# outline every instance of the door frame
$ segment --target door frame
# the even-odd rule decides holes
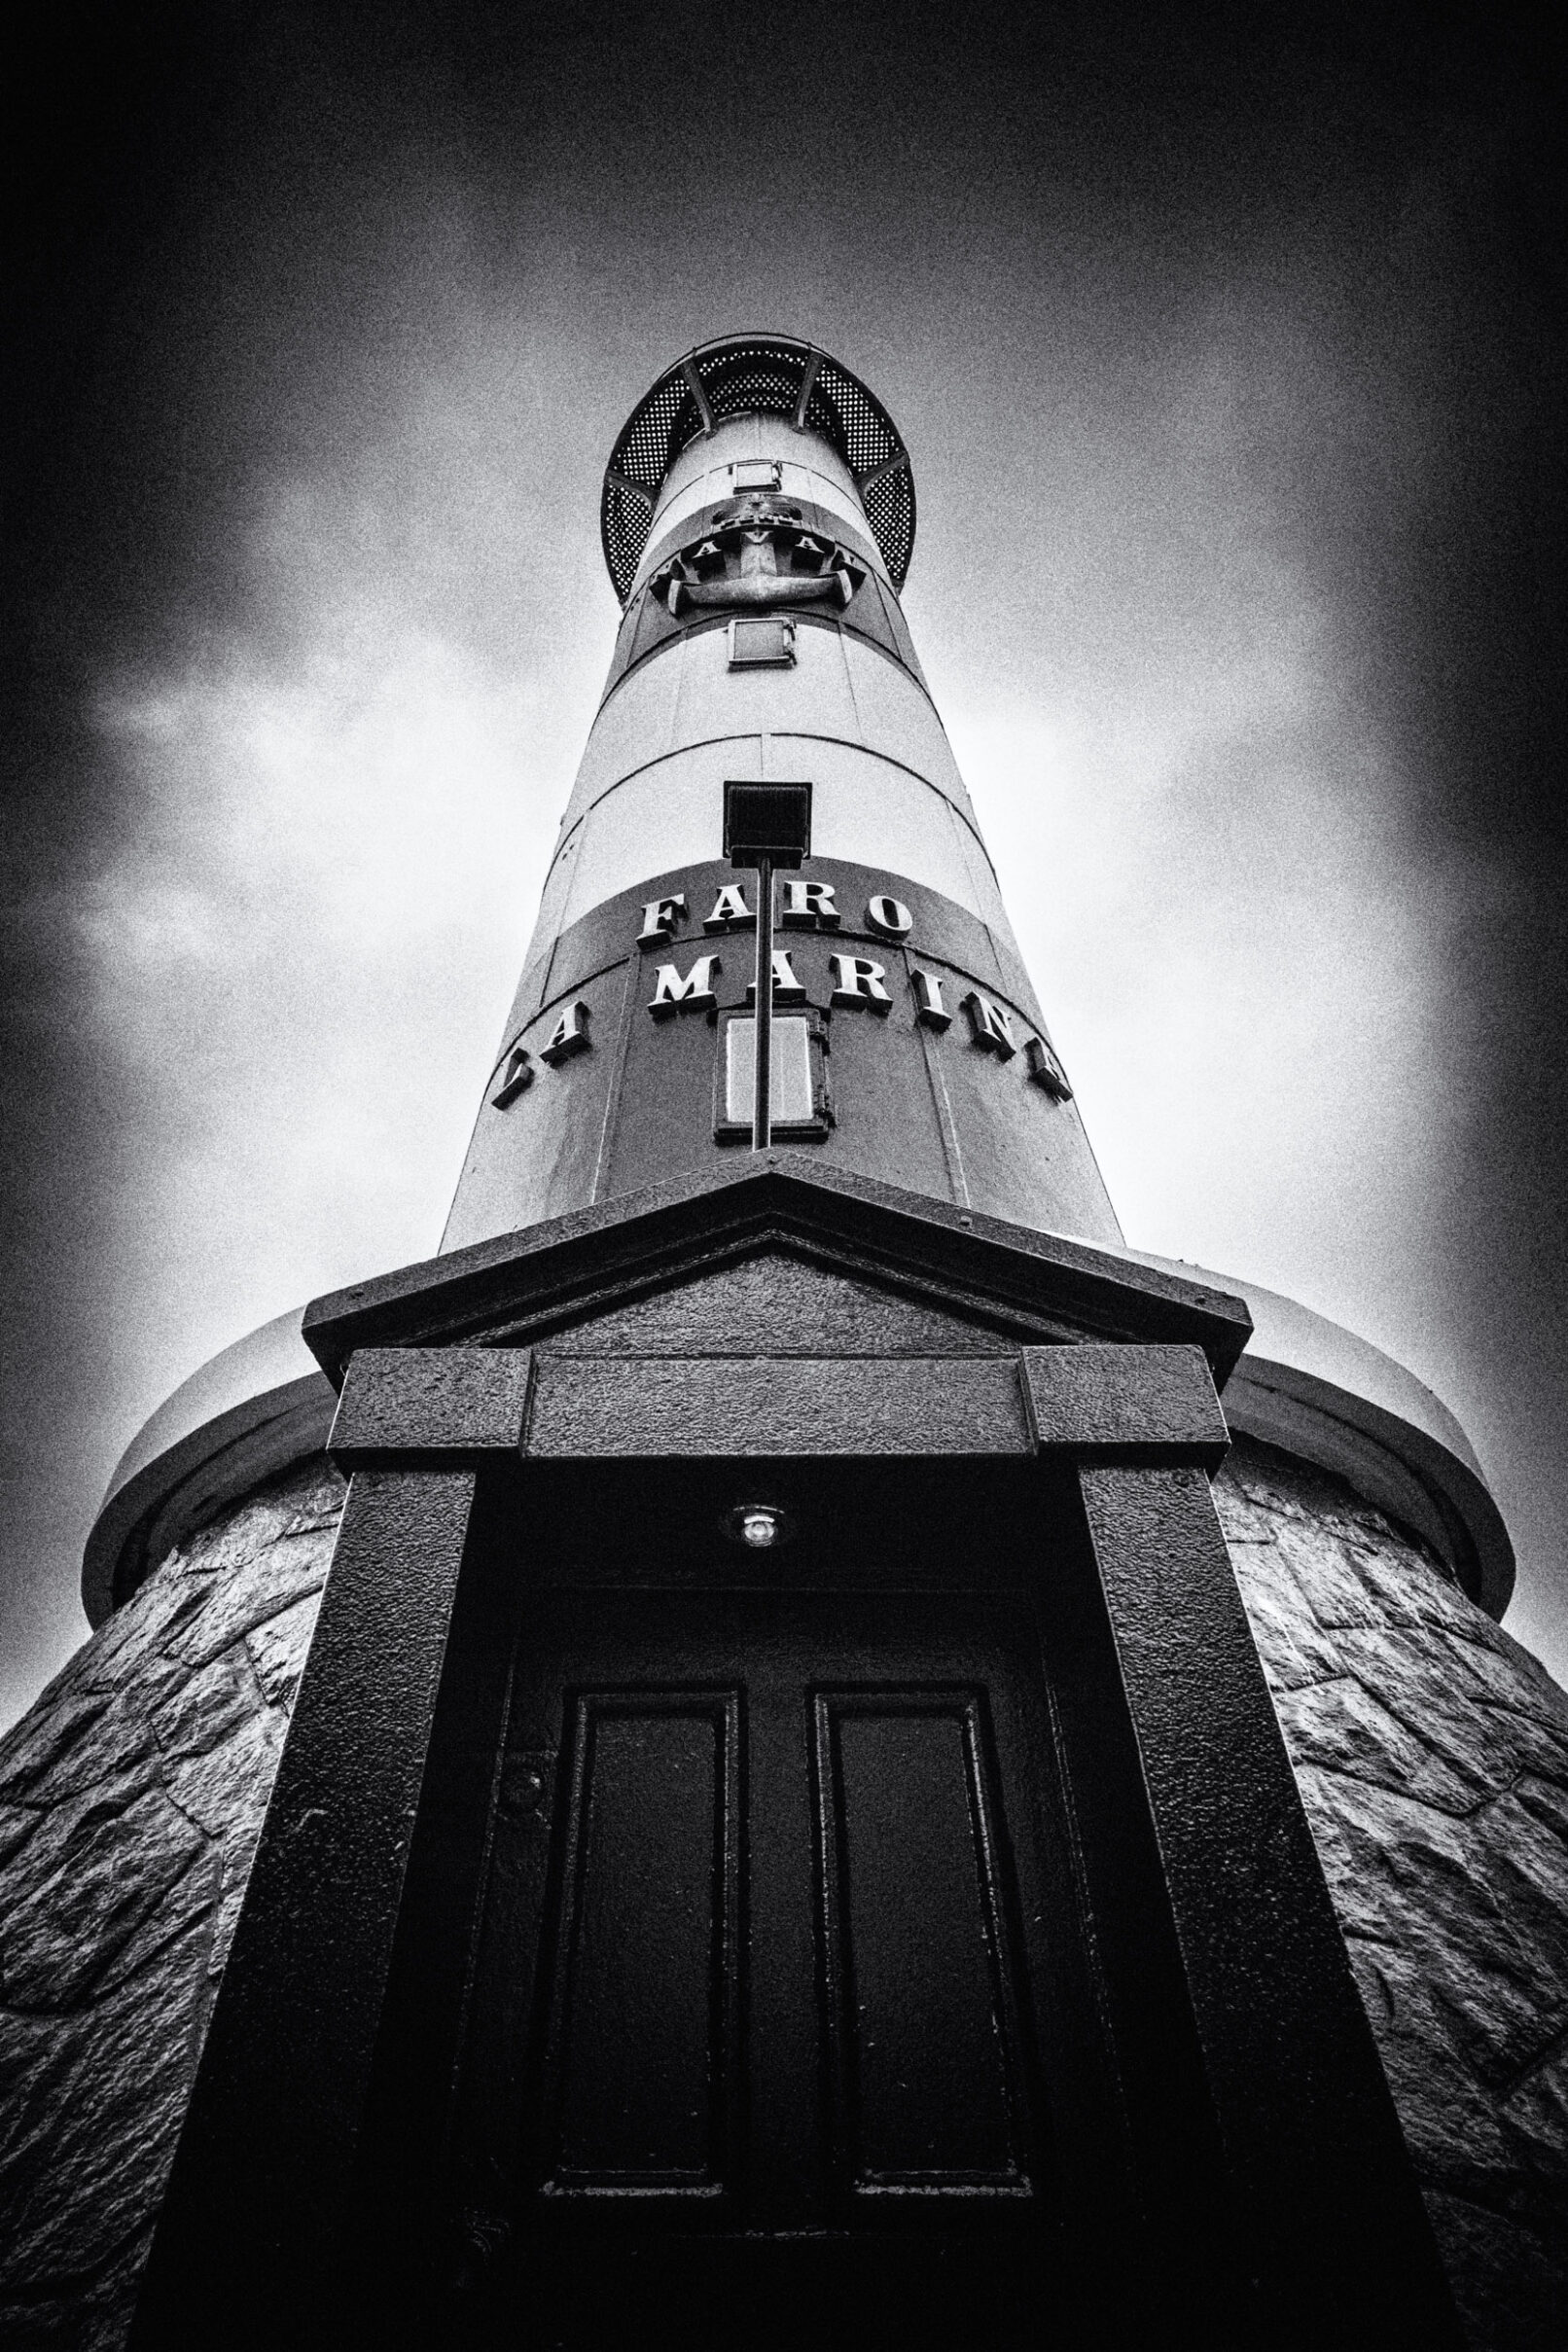
[[[386,2030],[410,1846],[440,1809],[473,1842],[480,1750],[458,1741],[448,1781],[425,1783],[434,1728],[464,1654],[458,1622],[485,1599],[466,1564],[483,1550],[486,1514],[511,1507],[534,1461],[817,1463],[898,1458],[1029,1466],[1036,1549],[1057,1567],[1036,1580],[1054,1654],[1072,1666],[1051,1683],[1053,1719],[1113,2010],[1151,2259],[1143,2266],[1170,2311],[1222,2344],[1458,2347],[1457,2325],[1207,1489],[1226,1439],[1207,1366],[1197,1346],[1087,1343],[1020,1349],[1016,1360],[891,1360],[886,1368],[794,1358],[736,1379],[734,1366],[575,1363],[537,1390],[527,1349],[366,1348],[350,1363],[334,1446],[353,1479],[310,1656],[183,2132],[131,2338],[138,2350],[214,2341],[238,2297],[253,2297],[302,2345],[352,2339],[365,2308],[344,2254],[365,2242],[364,2156],[380,2131],[374,2055]],[[1171,2050],[1163,2031],[1172,1970],[1190,2029]],[[1215,2156],[1173,2179],[1172,2150],[1199,2144],[1206,2126]],[[833,1402],[831,1452],[802,1442],[802,1418],[821,1429],[823,1397]],[[1164,1953],[1152,1968],[1129,1956],[1150,1938]]]

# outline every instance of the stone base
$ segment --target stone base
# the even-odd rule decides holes
[[[0,1746],[0,2340],[13,2352],[113,2352],[124,2340],[206,2024],[252,1858],[324,1581],[345,1486],[320,1458],[258,1493],[163,1563],[136,1595],[88,1642]]]
[[[1250,1440],[1237,1442],[1215,1497],[1342,1927],[1456,2294],[1477,2352],[1553,2352],[1568,2339],[1568,1694],[1462,1593],[1434,1557],[1335,1480]],[[15,2352],[119,2352],[311,1630],[344,1488],[319,1459],[259,1491],[171,1557],[80,1653],[0,1748],[0,2337]]]
[[[1216,1501],[1342,1929],[1460,2308],[1476,2344],[1494,2352],[1540,2352],[1568,2343],[1568,1697],[1532,1657],[1467,1599],[1434,1558],[1334,1479],[1243,1439],[1215,1485]]]

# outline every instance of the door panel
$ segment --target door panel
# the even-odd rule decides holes
[[[1017,2016],[1017,1956],[1009,1927],[982,1692],[887,1691],[815,1694],[819,1888],[828,2031],[834,2044],[837,2134],[847,2188],[857,2196],[963,2191],[975,2194],[1029,2194]]]
[[[545,2195],[715,2194],[725,2188],[730,2153],[731,2039],[737,2003],[739,1714],[737,1695],[647,1692],[577,1693],[571,1703],[562,1832],[564,1857],[543,2069],[547,2121]]]

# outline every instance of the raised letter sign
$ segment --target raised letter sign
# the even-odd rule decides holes
[[[837,928],[841,919],[834,904],[835,892],[833,885],[792,877],[783,881],[784,903],[781,919],[784,926],[806,928]]]
[[[806,989],[794,973],[788,950],[775,949],[771,957],[772,1000],[774,1004],[803,1004],[806,1000]],[[756,983],[754,980],[747,984],[747,1003],[756,1004]]]
[[[869,1009],[885,1016],[891,1007],[891,998],[884,985],[885,968],[870,959],[846,955],[835,955],[830,958],[836,977],[831,1000],[833,1004]]]
[[[529,1053],[519,1046],[513,1048],[508,1057],[500,1084],[491,1098],[492,1107],[506,1109],[532,1084],[535,1074]]]
[[[972,1026],[974,1044],[981,1050],[992,1052],[1005,1059],[1016,1052],[1016,1042],[1013,1035],[1009,1016],[988,997],[975,989],[961,1000]]]
[[[1040,1039],[1034,1038],[1025,1042],[1024,1052],[1030,1081],[1039,1086],[1054,1100],[1069,1100],[1073,1098],[1073,1090],[1060,1064],[1050,1046]]]
[[[590,1016],[590,1008],[581,1000],[576,1000],[564,1009],[548,1042],[541,1050],[540,1059],[555,1067],[573,1056],[590,1050],[590,1041],[586,1033],[585,1025]]]
[[[753,922],[754,917],[746,905],[742,885],[735,884],[719,887],[712,912],[703,922],[704,931],[710,933],[729,931],[740,924]]]
[[[659,965],[655,977],[655,993],[647,1008],[655,1019],[664,1018],[678,1012],[707,1011],[717,1005],[712,977],[721,969],[720,957],[709,953],[695,959],[684,980],[674,963]]]
[[[909,908],[892,896],[883,894],[871,898],[867,908],[867,919],[872,928],[893,939],[906,939],[912,928],[912,916]]]
[[[685,913],[686,900],[684,892],[646,903],[643,909],[643,918],[638,944],[643,945],[659,944],[672,936],[679,917]]]
[[[941,979],[937,975],[921,970],[911,972],[911,980],[916,995],[916,1020],[940,1032],[950,1025],[951,1016],[944,1003]]]

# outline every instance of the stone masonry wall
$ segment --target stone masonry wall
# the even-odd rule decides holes
[[[1215,1485],[1217,1503],[1342,1929],[1446,2264],[1474,2343],[1487,2352],[1559,2352],[1568,2342],[1568,1697],[1532,1657],[1475,1607],[1433,1558],[1335,1480],[1243,1439]]]
[[[1558,2352],[1568,2340],[1568,1694],[1461,1593],[1440,1565],[1336,1481],[1243,1439],[1215,1486],[1216,1500],[1358,1978],[1476,2352]],[[13,2352],[119,2352],[309,1638],[344,1488],[319,1460],[257,1494],[162,1564],[136,1598],[98,1631],[0,1746],[0,2342]]]
[[[171,1557],[74,1657],[0,1746],[0,2342],[13,2352],[116,2352],[123,2343],[210,2007],[243,1891],[340,1514],[343,1482],[319,1459],[262,1491]]]

